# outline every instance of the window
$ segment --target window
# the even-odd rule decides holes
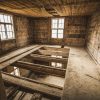
[[[52,21],[52,38],[63,38],[64,24],[64,18],[53,18]]]
[[[1,14],[0,12],[0,36],[1,40],[12,39],[15,37],[14,34],[13,24],[13,20],[11,15]]]

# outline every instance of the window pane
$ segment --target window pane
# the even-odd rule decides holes
[[[7,35],[9,39],[13,38],[13,36],[12,32],[7,32]]]
[[[1,24],[0,27],[0,31],[5,31],[5,29],[4,24]]]
[[[64,19],[60,18],[59,20],[59,24],[58,27],[60,28],[64,28]]]
[[[3,14],[0,14],[0,22],[4,22],[4,18]]]
[[[8,23],[11,23],[11,16],[8,16]]]
[[[52,38],[57,38],[57,34],[52,33]]]
[[[4,16],[4,20],[7,24],[8,20],[7,16],[8,17],[9,16],[5,15]]]
[[[52,38],[57,38],[57,30],[52,30]]]
[[[63,30],[59,29],[58,32],[58,34],[63,34]]]
[[[65,19],[61,18],[59,19],[59,23],[60,23],[64,24],[64,20]]]
[[[57,19],[52,19],[52,28],[57,28]]]
[[[6,25],[7,31],[14,31],[12,29],[12,25]]]
[[[63,38],[63,30],[58,30],[58,38]]]
[[[56,23],[57,25],[57,19],[52,19],[52,23]]]
[[[57,30],[52,30],[52,34],[53,33],[57,34]]]
[[[52,27],[53,28],[57,28],[57,24],[53,24]]]
[[[58,28],[64,28],[64,24],[60,23],[58,26]]]
[[[58,34],[58,38],[63,38],[63,34]]]
[[[0,32],[1,36],[2,41],[3,40],[7,38],[5,32]]]

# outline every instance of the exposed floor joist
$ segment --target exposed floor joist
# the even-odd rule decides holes
[[[46,74],[55,75],[56,76],[65,77],[66,69],[55,68],[50,66],[48,66],[37,64],[26,62],[20,61],[18,61],[14,63],[13,66],[14,66],[27,69],[33,71],[34,72],[38,72]]]
[[[67,63],[68,59],[69,58],[60,58],[48,56],[35,54],[30,54],[30,57],[35,60],[39,60],[44,61],[53,62],[66,63]]]
[[[0,100],[7,100],[7,99],[4,86],[1,74],[1,71],[0,74]]]
[[[12,84],[20,87],[26,89],[30,91],[34,91],[39,92],[46,95],[54,97],[60,99],[62,95],[62,89],[58,87],[58,88],[52,85],[51,86],[40,82],[36,81],[26,78],[14,76],[6,73],[2,73],[2,76],[4,81]]]
[[[26,47],[21,49],[19,49],[15,51],[8,54],[7,55],[0,58],[0,63],[1,63],[14,57],[26,52],[32,49],[33,49],[39,45],[35,45],[35,46]]]
[[[35,51],[42,47],[43,46],[39,46],[35,48],[24,53],[20,54],[20,55],[13,58],[4,62],[0,64],[0,68],[1,70],[6,67],[17,61],[22,58]]]
[[[64,52],[60,51],[50,50],[38,50],[40,54],[47,55],[57,56],[68,57],[69,53]]]

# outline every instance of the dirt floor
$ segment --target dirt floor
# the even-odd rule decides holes
[[[100,100],[100,66],[97,66],[93,60],[91,58],[84,48],[81,48],[71,47],[70,52],[68,64],[66,73],[66,77],[64,87],[63,95],[62,100]]]

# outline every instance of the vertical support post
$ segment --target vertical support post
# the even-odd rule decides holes
[[[4,85],[1,73],[1,70],[0,73],[0,100],[7,100],[7,98]]]

